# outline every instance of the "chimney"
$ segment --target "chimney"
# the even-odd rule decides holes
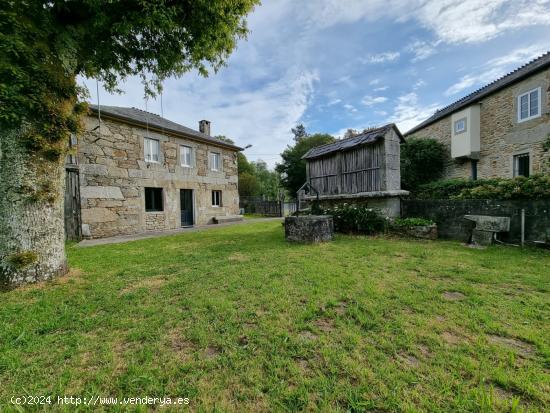
[[[206,120],[200,120],[199,123],[199,130],[200,132],[209,136],[210,136],[210,121]]]

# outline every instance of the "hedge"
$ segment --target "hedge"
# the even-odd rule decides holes
[[[550,197],[550,175],[534,175],[530,177],[522,176],[508,179],[502,178],[471,180],[455,179],[438,181],[422,185],[413,194],[414,197],[420,199],[537,199]]]

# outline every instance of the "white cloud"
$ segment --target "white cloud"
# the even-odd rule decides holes
[[[431,56],[437,52],[437,45],[441,42],[428,42],[417,40],[410,44],[406,47],[406,51],[413,54],[415,56],[410,60],[414,63],[425,59]]]
[[[388,113],[385,111],[375,111],[374,113],[379,116],[386,116]]]
[[[380,79],[376,78],[372,80],[369,83],[369,85],[374,86],[372,85],[376,85],[380,83]]]
[[[370,55],[359,60],[363,63],[370,64],[379,64],[393,61],[398,59],[401,53],[397,52],[393,52],[389,51],[377,54]]]
[[[388,118],[386,121],[396,123],[398,127],[403,133],[409,130],[432,115],[438,109],[438,104],[431,104],[422,108],[418,102],[418,96],[413,92],[406,94],[399,97],[393,115]]]
[[[354,113],[358,111],[353,105],[349,104],[344,104],[343,107],[347,109],[349,111],[353,113]]]
[[[373,96],[367,95],[362,99],[361,103],[366,106],[368,107],[386,102],[388,98],[384,96]]]
[[[459,93],[473,86],[481,86],[491,82],[501,77],[518,66],[524,64],[545,52],[547,47],[546,45],[537,44],[526,48],[522,48],[514,50],[501,57],[492,59],[480,67],[476,67],[472,72],[461,77],[460,80],[448,88],[445,92],[445,96],[451,96]]]
[[[381,86],[383,87],[378,87],[373,89],[373,91],[377,92],[380,91],[384,91],[388,89],[390,87],[386,86]]]
[[[332,106],[342,102],[342,100],[337,98],[332,100],[327,103],[327,106]]]
[[[373,0],[360,2],[355,0],[311,0],[305,4],[296,1],[295,11],[311,24],[321,28],[363,20],[374,21],[388,18],[403,21],[414,19],[437,36],[437,39],[450,43],[471,43],[482,42],[498,36],[508,30],[540,25],[550,25],[550,0],[544,0],[417,0]]]

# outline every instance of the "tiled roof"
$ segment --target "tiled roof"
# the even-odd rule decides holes
[[[147,112],[136,108],[130,107],[107,106],[101,105],[100,108],[102,116],[114,118],[123,121],[127,121],[145,127],[149,126],[158,130],[159,129],[175,134],[207,143],[237,150],[243,150],[239,147],[187,127],[171,121],[153,113]],[[98,113],[98,105],[90,105],[91,112]]]
[[[394,123],[393,123],[374,129],[368,130],[358,135],[348,138],[338,140],[335,142],[312,148],[301,159],[310,159],[326,155],[333,152],[349,150],[357,146],[366,144],[373,143],[384,137],[389,130],[393,128],[402,141],[403,139],[402,135]]]
[[[477,102],[483,98],[531,75],[550,66],[550,51],[522,66],[508,74],[477,90],[453,103],[437,111],[429,118],[405,133],[405,137],[469,105]]]

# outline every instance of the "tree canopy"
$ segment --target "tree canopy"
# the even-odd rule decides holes
[[[3,0],[0,14],[0,126],[6,128],[18,128],[25,122],[34,126],[26,131],[30,150],[40,150],[45,157],[59,158],[61,148],[55,144],[77,130],[79,116],[85,109],[84,105],[74,107],[80,92],[76,82],[76,75],[98,78],[108,90],[114,91],[119,81],[131,75],[142,75],[146,93],[151,94],[160,89],[161,81],[170,76],[178,76],[194,68],[203,75],[222,66],[236,45],[238,39],[247,36],[245,17],[260,0],[132,0],[111,2],[100,0],[87,0],[9,1]]]
[[[307,134],[298,139],[295,139],[296,143],[292,146],[288,146],[281,155],[283,161],[276,166],[276,171],[281,174],[281,184],[288,192],[290,196],[295,197],[298,190],[306,181],[306,162],[301,158],[311,148],[336,141],[333,136],[326,134],[317,134],[309,135]]]
[[[444,145],[434,139],[410,139],[401,145],[401,185],[403,189],[414,190],[420,185],[439,179],[443,172],[444,166],[448,156]]]

